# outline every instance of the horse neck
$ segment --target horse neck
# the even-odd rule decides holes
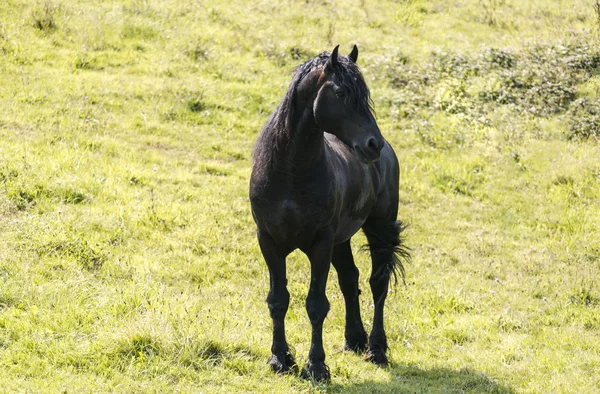
[[[314,119],[312,108],[306,108],[297,112],[298,116],[290,122],[290,130],[285,134],[284,141],[281,141],[283,148],[280,152],[281,156],[280,162],[283,168],[281,168],[290,179],[300,180],[310,176],[312,172],[310,170],[318,166],[324,156],[324,135],[323,130],[319,128]]]

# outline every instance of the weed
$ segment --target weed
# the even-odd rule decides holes
[[[119,355],[124,358],[143,359],[159,355],[161,351],[161,345],[156,339],[148,335],[141,334],[137,334],[132,337],[121,341],[117,346]]]
[[[326,39],[330,46],[333,45],[333,38],[335,34],[336,31],[335,24],[334,22],[329,22],[327,31],[326,35]]]
[[[199,41],[192,44],[183,52],[191,59],[196,62],[208,59],[209,55],[208,43],[203,41]]]
[[[202,96],[199,98],[189,100],[187,105],[190,111],[195,112],[200,112],[205,109],[205,106],[202,101]]]
[[[472,341],[471,335],[469,333],[462,330],[454,329],[446,329],[444,332],[444,336],[449,340],[455,345],[463,345],[471,341]]]
[[[123,26],[121,33],[122,38],[127,39],[136,39],[149,40],[154,38],[159,34],[154,27],[146,24],[137,23],[133,21],[127,21]]]
[[[98,245],[94,248],[88,241],[77,238],[76,240],[58,241],[54,241],[42,246],[37,250],[41,255],[45,255],[74,258],[85,269],[89,271],[96,271],[100,269],[107,260],[107,255],[97,249]]]
[[[37,7],[32,11],[33,26],[39,30],[45,33],[52,33],[57,30],[58,26],[56,20],[56,15],[59,8],[50,1],[52,0],[47,0],[42,3],[38,3]]]
[[[588,278],[583,278],[581,284],[569,297],[570,302],[575,305],[588,306],[594,306],[600,304],[600,298],[595,295],[595,288],[593,280]]]
[[[498,20],[497,13],[499,8],[504,5],[504,0],[479,0],[484,14],[484,20],[489,26],[494,26],[498,24]]]

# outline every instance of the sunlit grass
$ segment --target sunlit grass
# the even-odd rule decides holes
[[[598,28],[592,2],[476,1],[198,2],[142,0],[90,2],[74,0],[10,0],[0,3],[0,353],[0,387],[7,392],[459,392],[593,392],[600,389],[597,371],[600,366],[600,206],[600,171],[597,133],[598,65],[561,76],[566,63],[594,59]],[[264,121],[283,95],[296,65],[337,44],[348,51],[355,42],[360,48],[359,63],[372,92],[380,127],[401,158],[400,217],[410,224],[406,239],[413,252],[413,264],[407,267],[407,285],[393,288],[385,311],[392,366],[383,371],[342,350],[344,303],[333,271],[327,287],[332,307],[325,324],[325,348],[333,382],[316,386],[293,375],[275,376],[267,368],[271,328],[265,301],[269,278],[256,242],[247,194],[253,143]],[[310,344],[310,326],[305,310],[307,260],[296,252],[287,261],[291,305],[287,317],[288,338],[300,363],[305,363]],[[360,234],[354,245],[361,276],[363,319],[371,327],[368,254],[359,250],[365,239]],[[513,75],[531,84],[531,89],[508,84]],[[511,93],[512,104],[498,99]],[[539,87],[548,80],[554,90]],[[451,59],[460,66],[448,70]]]

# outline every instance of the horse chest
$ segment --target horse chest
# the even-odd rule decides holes
[[[333,214],[333,210],[328,203],[327,198],[323,197],[316,197],[312,198],[284,198],[276,202],[272,208],[275,214],[279,219],[278,224],[292,228],[303,228],[318,227],[329,221]]]
[[[269,232],[274,238],[291,247],[301,247],[305,244],[311,243],[317,231],[330,223],[334,214],[334,209],[325,195],[313,194],[296,195],[293,197],[287,193],[272,193],[268,199],[257,200],[252,204],[254,217],[258,224]]]

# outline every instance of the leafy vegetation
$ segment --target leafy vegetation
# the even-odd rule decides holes
[[[529,0],[273,2],[202,2],[143,0],[38,0],[8,0],[0,3],[0,350],[0,385],[6,392],[441,392],[592,392],[600,390],[600,251],[600,147],[600,46],[597,2],[585,0],[542,2]],[[247,195],[253,143],[264,121],[286,91],[294,66],[337,44],[348,51],[355,42],[360,48],[359,63],[372,92],[379,125],[401,158],[401,219],[410,223],[406,238],[413,251],[413,264],[407,267],[407,284],[392,288],[386,315],[392,365],[380,370],[343,350],[343,300],[333,271],[327,289],[332,306],[323,330],[332,383],[315,385],[294,375],[276,376],[269,371],[270,322],[265,301],[269,278],[257,245]],[[308,353],[310,325],[304,309],[308,268],[304,255],[295,252],[288,261],[289,290],[292,298],[287,320],[288,338],[301,364]],[[368,328],[373,311],[368,283],[369,263],[361,235],[354,245],[361,276],[363,318]]]

